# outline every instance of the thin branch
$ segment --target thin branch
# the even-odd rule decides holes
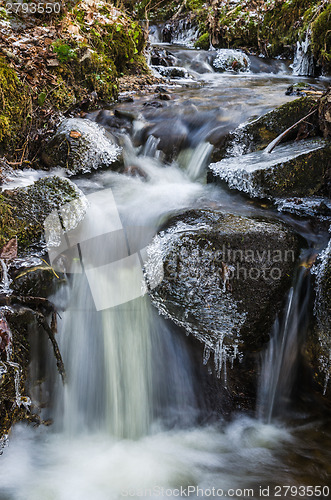
[[[65,383],[66,379],[66,374],[60,350],[58,346],[57,342],[55,338],[56,329],[56,319],[54,322],[54,315],[52,315],[52,327],[49,326],[46,320],[43,315],[37,313],[37,320],[38,324],[42,327],[47,334],[52,344],[55,357],[59,373],[60,373],[63,383]]]
[[[318,107],[315,107],[310,113],[298,121],[278,136],[265,148],[264,152],[267,153],[271,153],[276,146],[283,140],[283,138],[287,136],[290,131],[291,131],[301,123],[317,111]]]

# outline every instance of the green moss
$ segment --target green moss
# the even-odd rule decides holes
[[[203,33],[205,34],[201,35],[195,43],[195,45],[194,43],[195,48],[199,48],[204,50],[208,50],[210,46],[210,38],[209,33]]]
[[[211,16],[213,23],[212,29],[216,44],[216,46],[225,48],[229,47],[233,48],[244,47],[248,47],[253,48],[258,46],[258,25],[260,20],[249,11],[245,11],[241,5],[229,11],[224,7],[218,11],[213,12]]]
[[[154,22],[161,21],[166,21],[172,18],[172,17],[178,10],[180,6],[180,2],[177,0],[168,1],[168,0],[141,0],[137,2],[132,2],[130,10],[134,13],[135,17],[139,19],[148,19]]]
[[[42,237],[44,229],[43,224],[47,216],[54,210],[78,197],[78,193],[71,183],[65,179],[54,176],[41,179],[30,186],[26,188],[19,188],[13,191],[6,191],[0,195],[0,247],[4,245],[7,241],[16,236],[18,240],[19,250],[22,251],[34,243],[38,243]]]
[[[255,180],[257,186],[262,186],[265,193],[278,197],[295,196],[299,196],[331,195],[326,191],[325,182],[325,176],[326,170],[330,167],[331,147],[325,147],[289,161],[270,169],[262,170]]]
[[[22,136],[27,129],[31,117],[30,113],[31,105],[31,97],[27,89],[19,80],[14,69],[10,67],[4,58],[0,57],[0,146],[7,147],[16,143],[17,136]]]
[[[53,50],[57,55],[59,62],[63,63],[77,58],[77,54],[73,48],[69,45],[67,43],[63,43],[61,40],[57,40],[57,41],[53,43]]]
[[[321,65],[325,66],[326,69],[330,71],[331,69],[331,28],[330,30],[331,22],[331,5],[328,5],[326,9],[320,14],[312,24],[312,49],[315,57]]]
[[[299,38],[305,36],[305,33],[319,10],[326,4],[321,0],[293,0],[290,2],[279,2],[270,10],[266,12],[260,32],[261,44],[262,42],[268,55],[272,57],[280,55],[286,55],[290,57],[293,55],[295,44]]]

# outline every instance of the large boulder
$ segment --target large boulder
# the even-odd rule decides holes
[[[331,169],[331,143],[321,139],[310,139],[305,141],[290,143],[276,147],[271,153],[260,151],[230,158],[226,158],[209,166],[209,180],[226,182],[229,187],[243,192],[253,197],[269,198],[310,196],[321,195],[330,197],[331,191],[330,173]]]
[[[253,121],[240,126],[236,129],[225,136],[216,145],[212,157],[212,161],[216,162],[226,157],[235,156],[261,150],[268,146],[274,139],[309,113],[313,109],[316,104],[316,100],[311,97],[303,97],[287,103],[275,109]],[[316,113],[309,117],[309,124],[304,125],[305,128],[304,135],[316,136],[318,129],[318,114]],[[292,140],[296,138],[298,134],[298,128],[297,128],[287,135],[286,140]]]
[[[298,253],[298,240],[291,230],[278,221],[233,215],[207,210],[185,212],[171,219],[164,230],[157,235],[148,250],[149,258],[146,264],[146,276],[150,284],[157,282],[157,286],[150,286],[151,300],[160,312],[200,340],[205,346],[205,362],[212,351],[214,353],[216,368],[219,372],[227,359],[232,361],[237,357],[241,358],[243,354],[258,351],[266,343],[275,315],[283,300],[285,291],[289,288]]]
[[[88,173],[99,168],[108,168],[117,169],[121,158],[121,147],[117,145],[113,136],[103,128],[94,122],[78,118],[71,118],[63,121],[50,141],[46,144],[41,156],[43,162],[49,168],[63,168],[69,176]]]
[[[28,248],[37,247],[40,251],[44,246],[44,222],[52,212],[56,211],[61,207],[70,203],[71,208],[70,219],[67,223],[67,229],[73,228],[81,221],[85,214],[87,206],[87,202],[83,194],[70,180],[54,176],[42,178],[31,185],[27,187],[3,191],[0,196],[0,248],[10,240],[17,236],[19,253],[26,252]]]

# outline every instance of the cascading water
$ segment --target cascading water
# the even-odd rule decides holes
[[[310,280],[305,276],[306,270],[301,268],[299,275],[294,286],[289,290],[283,318],[277,318],[273,327],[270,340],[263,360],[260,381],[258,408],[258,417],[263,421],[270,423],[273,417],[284,415],[287,408],[290,402],[290,397],[297,374],[296,372],[299,352],[308,323],[307,318],[309,307],[309,288]]]
[[[182,89],[162,108],[143,107],[147,117],[145,123],[135,121],[133,130],[143,138],[135,151],[129,140],[124,140],[125,170],[138,173],[134,177],[110,171],[96,172],[88,178],[75,178],[75,182],[86,195],[89,206],[85,219],[74,231],[66,234],[72,249],[52,249],[71,276],[68,284],[52,299],[60,312],[58,341],[66,368],[67,382],[63,388],[51,354],[49,364],[52,378],[57,377],[57,388],[49,391],[53,396],[53,404],[46,416],[54,417],[54,425],[49,428],[19,425],[14,428],[0,468],[0,500],[118,500],[126,496],[133,498],[177,498],[180,494],[195,499],[211,496],[211,489],[236,499],[246,496],[259,500],[261,488],[270,487],[270,499],[276,485],[290,485],[325,483],[329,459],[324,445],[329,431],[325,428],[322,438],[307,436],[307,427],[295,431],[270,421],[276,406],[287,399],[286,376],[293,380],[291,360],[298,348],[300,315],[304,308],[304,278],[289,294],[286,318],[271,342],[265,364],[265,384],[261,390],[263,406],[261,420],[240,415],[225,423],[219,416],[206,422],[204,418],[202,376],[208,376],[202,365],[202,356],[193,363],[188,339],[157,314],[145,292],[153,283],[143,281],[142,269],[146,255],[146,248],[168,215],[183,209],[218,206],[223,210],[251,213],[253,206],[218,186],[206,185],[202,175],[211,150],[207,137],[227,130],[247,119],[285,101],[284,91],[294,79],[285,74],[268,76],[266,80],[247,71],[214,73],[209,64],[200,66],[200,86]],[[182,135],[174,162],[165,163],[162,147],[162,120],[169,139],[175,124]],[[150,132],[142,133],[145,125]]]
[[[297,45],[293,65],[293,74],[297,76],[314,76],[315,72],[314,62],[312,53],[311,48],[310,32],[311,31],[307,30],[305,38],[303,41],[297,41]]]

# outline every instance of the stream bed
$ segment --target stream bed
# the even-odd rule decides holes
[[[0,500],[115,500],[126,497],[146,499],[188,497],[193,499],[214,497],[249,498],[328,498],[331,473],[331,444],[330,415],[311,400],[303,409],[296,407],[275,416],[269,400],[282,404],[278,389],[294,382],[290,373],[291,353],[264,352],[259,408],[222,416],[210,410],[204,401],[200,370],[208,369],[192,352],[184,332],[159,314],[142,287],[144,276],[141,264],[148,259],[150,244],[158,230],[170,216],[184,210],[213,209],[240,216],[270,218],[289,223],[314,248],[320,250],[327,244],[328,232],[319,233],[310,224],[219,185],[206,184],[206,168],[209,163],[213,142],[236,126],[253,119],[294,98],[285,95],[286,88],[298,81],[285,62],[252,59],[248,71],[216,73],[210,64],[208,52],[158,43],[157,48],[171,50],[176,65],[190,73],[163,85],[159,93],[168,93],[169,99],[160,100],[157,96],[134,96],[134,102],[123,102],[86,116],[109,130],[114,107],[119,117],[134,121],[130,133],[120,133],[125,165],[131,176],[106,170],[72,178],[89,202],[88,214],[70,238],[80,244],[80,261],[83,271],[67,270],[72,275],[70,281],[51,299],[61,312],[58,341],[67,373],[67,384],[63,387],[50,349],[47,369],[48,377],[42,388],[53,403],[44,412],[44,418],[53,418],[53,426],[36,428],[20,424],[15,426],[3,451],[0,470]],[[284,318],[273,328],[274,335],[302,327],[295,315],[301,307],[307,307],[302,291],[291,291],[285,304]],[[26,171],[10,180],[8,187],[27,185],[45,174]],[[300,78],[323,89],[328,81]],[[294,336],[295,351],[300,351],[300,336]],[[231,360],[224,357],[225,368],[231,372]],[[225,384],[223,367],[219,380]],[[280,342],[273,341],[272,348],[276,349]],[[291,315],[289,327],[285,315]],[[278,361],[284,355],[282,369]]]

